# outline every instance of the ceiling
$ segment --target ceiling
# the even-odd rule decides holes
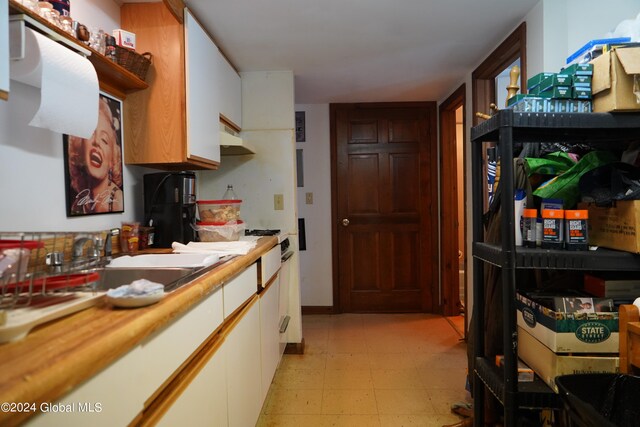
[[[204,0],[184,0],[187,5],[213,37],[217,44],[239,71],[259,71],[292,70],[295,77],[295,103],[372,102],[442,100],[456,89],[476,66],[516,27],[539,0],[274,0],[270,1],[250,0],[216,1]]]

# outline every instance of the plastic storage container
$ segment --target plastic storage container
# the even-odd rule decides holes
[[[240,220],[240,207],[243,200],[199,200],[197,202],[199,217],[200,221],[207,222],[225,223],[227,222]]]
[[[555,381],[564,404],[565,409],[569,417],[570,426],[591,427],[611,427],[616,426],[627,427],[640,425],[640,378],[634,376],[622,374],[575,374],[556,377]]]
[[[241,221],[234,221],[232,222],[198,222],[195,227],[201,242],[237,241],[244,232],[245,228],[245,224]]]

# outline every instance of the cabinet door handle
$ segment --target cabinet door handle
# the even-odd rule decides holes
[[[280,325],[279,329],[279,333],[283,333],[287,330],[290,319],[290,316],[286,315],[283,319]]]
[[[347,226],[348,226],[350,222],[349,221],[347,218],[343,218],[345,219],[342,219],[342,225],[346,227]]]

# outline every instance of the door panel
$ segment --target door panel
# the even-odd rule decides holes
[[[431,311],[438,279],[431,275],[436,271],[437,253],[436,205],[435,120],[435,103],[393,103],[389,104],[331,104],[335,213],[334,225],[337,290],[334,294],[338,297],[340,311],[365,312]]]

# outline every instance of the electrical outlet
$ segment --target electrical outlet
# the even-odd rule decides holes
[[[284,210],[284,201],[283,194],[274,194],[274,210]]]
[[[306,204],[310,204],[309,205],[313,204],[313,193],[311,192],[307,192],[306,195]]]

